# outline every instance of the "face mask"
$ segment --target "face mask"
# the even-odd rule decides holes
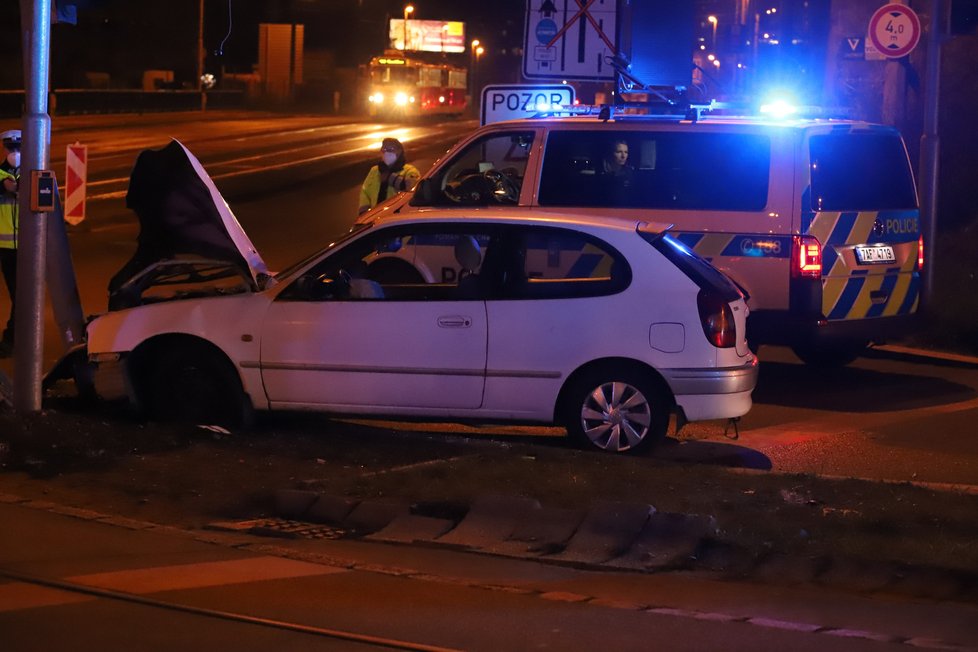
[[[391,152],[384,152],[382,155],[382,159],[385,165],[389,166],[393,165],[396,161],[398,157],[397,153]]]
[[[19,151],[12,151],[7,154],[6,160],[8,164],[14,168],[20,167],[21,155]]]

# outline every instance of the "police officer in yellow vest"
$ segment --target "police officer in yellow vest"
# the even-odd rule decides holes
[[[14,332],[14,313],[16,286],[18,220],[18,197],[20,170],[21,130],[9,130],[0,134],[3,147],[3,159],[0,163],[0,178],[2,185],[0,192],[0,267],[11,301],[11,311],[0,341],[0,357],[8,357],[13,354]]]
[[[381,151],[381,162],[370,169],[362,185],[359,203],[359,214],[362,214],[371,208],[402,191],[413,189],[420,177],[420,173],[416,167],[406,162],[404,148],[400,141],[394,138],[386,138],[382,140]]]

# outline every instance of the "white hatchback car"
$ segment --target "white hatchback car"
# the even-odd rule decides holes
[[[476,421],[510,421],[564,424],[579,441],[612,452],[638,451],[664,437],[673,411],[681,421],[736,418],[749,411],[759,368],[745,341],[746,304],[740,290],[717,270],[665,232],[665,226],[638,221],[535,212],[531,217],[521,208],[484,212],[472,209],[421,211],[364,225],[310,257],[273,276],[269,275],[238,223],[192,155],[177,144],[150,155],[169,157],[164,168],[185,165],[198,175],[194,189],[183,174],[179,201],[168,195],[162,204],[201,209],[179,212],[182,232],[208,233],[206,246],[194,248],[191,238],[177,237],[196,258],[179,255],[147,264],[148,252],[142,250],[113,282],[113,310],[88,325],[88,355],[95,368],[96,389],[102,397],[128,397],[153,418],[232,424],[247,418],[253,408]],[[135,208],[161,205],[159,192],[144,204],[139,192],[139,162],[128,199]],[[168,222],[168,218],[140,212],[144,233],[150,220]],[[159,289],[177,287],[178,293],[163,297]],[[218,233],[226,234],[221,261]],[[211,281],[209,291],[198,288],[199,280]]]

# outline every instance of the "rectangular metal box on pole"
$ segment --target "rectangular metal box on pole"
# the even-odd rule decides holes
[[[671,0],[667,2],[650,2],[646,0],[620,0],[618,45],[620,52],[631,63],[629,74],[646,86],[685,87],[690,85],[692,78],[692,57],[691,50],[694,39],[694,6],[692,0]]]

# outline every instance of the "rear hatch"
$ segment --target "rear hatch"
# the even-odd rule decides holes
[[[805,143],[809,156],[808,180],[802,198],[801,233],[816,237],[822,247],[822,314],[831,321],[851,320],[906,315],[916,311],[920,286],[918,251],[921,227],[915,187],[909,159],[902,139],[897,131],[888,127],[861,125],[844,125],[810,130]]]
[[[739,357],[747,357],[750,353],[746,338],[747,319],[749,312],[746,302],[747,296],[733,281],[710,263],[676,239],[649,223],[639,223],[638,233],[676,266],[699,287],[698,305],[704,330],[708,340],[720,349],[732,346]],[[720,340],[730,340],[724,333],[731,318],[735,327],[729,345]]]

